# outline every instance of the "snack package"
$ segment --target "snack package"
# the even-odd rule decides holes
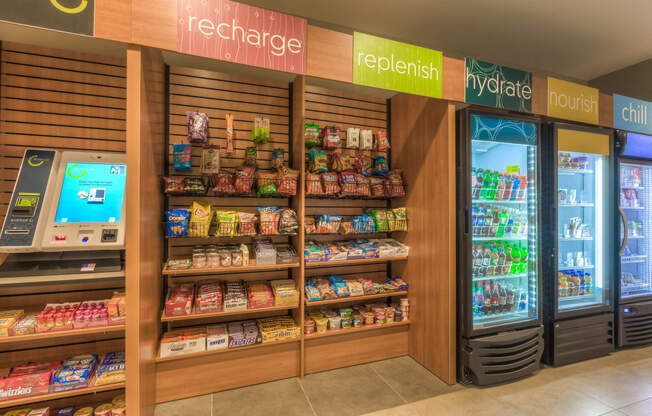
[[[206,204],[195,201],[193,202],[190,213],[190,220],[188,224],[188,236],[195,237],[207,237],[212,217],[212,213],[210,204]]]
[[[10,329],[15,323],[19,319],[23,316],[24,312],[23,310],[10,310],[6,311],[0,311],[0,337],[4,337],[9,336]]]
[[[206,350],[210,351],[217,350],[226,349],[228,345],[228,336],[226,324],[217,324],[206,327]]]
[[[323,183],[323,194],[330,196],[335,196],[341,192],[341,188],[338,182],[339,177],[337,173],[331,172],[326,172],[321,175],[322,185]]]
[[[380,130],[375,133],[375,150],[379,152],[386,152],[390,147],[389,141],[387,135],[387,131],[385,130]]]
[[[245,149],[245,152],[244,165],[256,168],[257,164],[257,148],[254,146],[250,146]]]
[[[234,188],[236,193],[246,194],[251,192],[253,186],[255,173],[255,168],[251,166],[238,166],[235,171],[235,175]]]
[[[279,220],[280,216],[278,207],[258,207],[259,216],[260,222],[260,235],[275,235],[279,234]]]
[[[202,180],[202,177],[194,176],[187,176],[183,178],[183,193],[186,194],[201,195],[206,193],[206,189]]]
[[[191,161],[192,157],[192,146],[188,144],[173,144],[173,169],[176,171],[192,171],[192,165]]]
[[[351,149],[358,149],[360,145],[360,129],[356,128],[347,128],[347,135],[346,148]]]
[[[307,281],[305,284],[305,290],[304,288],[306,298],[308,302],[319,301],[323,300],[321,296],[320,295],[319,291],[316,287],[314,281]]]
[[[360,150],[372,150],[373,148],[373,135],[371,130],[360,130]]]
[[[291,279],[282,279],[278,280],[269,281],[274,295],[274,306],[289,306],[293,307],[299,305],[299,292],[296,287],[295,281]]]
[[[277,193],[277,175],[274,173],[260,171],[256,173],[257,181],[258,195],[272,195]]]
[[[355,168],[357,172],[366,176],[371,176],[373,169],[373,161],[370,156],[366,155],[360,155],[355,158]]]
[[[309,170],[314,173],[322,173],[328,171],[328,156],[324,151],[313,149],[308,153],[309,159]]]
[[[218,173],[220,168],[220,149],[218,145],[204,145],[202,150],[201,165],[201,173],[209,175]]]
[[[285,196],[293,196],[297,194],[298,180],[299,172],[295,170],[290,169],[286,167],[281,167],[278,173],[278,193]]]
[[[392,209],[392,213],[394,214],[395,218],[395,224],[394,231],[407,231],[407,210],[404,206],[399,208]]]
[[[341,188],[340,192],[340,196],[344,197],[348,197],[357,196],[358,194],[357,192],[358,190],[356,178],[356,173],[352,172],[343,172],[339,175]]]
[[[160,354],[161,358],[192,353],[206,351],[206,327],[200,327],[198,328],[187,328],[170,331],[163,334],[160,345]]]
[[[217,224],[215,232],[215,236],[222,237],[234,237],[238,235],[238,220],[239,214],[235,211],[216,211],[216,220]]]
[[[193,112],[187,112],[188,131],[187,138],[190,143],[205,143],[207,139],[208,131],[208,117],[205,113]]]
[[[387,216],[387,210],[381,209],[373,209],[369,211],[370,216],[374,219],[375,222],[376,232],[386,232],[390,231]]]
[[[188,236],[188,232],[190,213],[187,209],[173,209],[167,211],[166,214],[167,218],[166,229],[167,236],[172,237],[184,237]]]
[[[323,149],[330,150],[338,149],[341,147],[340,128],[333,126],[327,126],[321,130],[322,140],[322,145]]]
[[[284,166],[285,158],[285,150],[281,148],[274,148],[272,154],[272,168],[278,171],[279,170]]]
[[[306,148],[310,148],[321,145],[321,141],[319,138],[320,136],[319,131],[319,127],[317,124],[313,124],[305,123],[304,128],[304,141]]]
[[[275,246],[276,250],[276,264],[291,264],[299,262],[299,258],[296,251],[293,247],[288,244],[279,244]]]
[[[357,160],[354,156],[346,154],[342,154],[341,150],[338,149],[333,151],[331,159],[331,166],[333,171],[340,172],[354,169],[356,165],[356,160]]]
[[[95,384],[97,386],[118,383],[126,381],[125,368],[125,357],[123,353],[107,353],[98,366]]]
[[[38,315],[34,314],[25,315],[18,320],[14,325],[9,328],[10,336],[18,336],[34,334],[36,330]]]
[[[378,175],[384,175],[388,173],[389,171],[389,165],[386,158],[383,156],[376,156],[375,160],[374,161],[374,167],[373,174]]]
[[[323,214],[318,217],[316,227],[317,233],[322,234],[334,234],[338,232],[342,218],[341,216]]]
[[[404,183],[403,184],[402,171],[400,170],[391,170],[386,176],[385,186],[386,188],[386,196],[391,197],[404,197],[406,194]]]
[[[315,218],[313,217],[306,216],[304,219],[304,223],[305,233],[308,234],[313,234],[317,232],[316,229],[316,225]]]
[[[168,194],[183,193],[184,191],[184,176],[172,176],[170,177],[164,177],[164,192]]]
[[[179,284],[169,288],[165,304],[165,316],[182,316],[191,314],[194,294],[194,285],[190,283],[188,284]]]
[[[369,179],[365,176],[361,174],[356,174],[357,192],[356,191],[357,196],[364,197],[371,197],[371,192],[370,183]]]
[[[252,139],[255,143],[260,144],[265,144],[269,141],[270,137],[270,120],[266,118],[255,118],[254,123],[254,129],[252,132]]]
[[[228,194],[235,193],[234,181],[235,181],[234,171],[231,169],[227,169],[221,168],[217,174],[218,175],[214,175],[214,184],[213,191],[220,194]]]
[[[279,224],[278,229],[280,234],[287,235],[293,235],[297,233],[298,227],[298,221],[296,212],[292,209],[288,208],[280,209],[279,220]]]
[[[229,155],[233,154],[234,150],[233,140],[234,132],[234,125],[233,127],[234,120],[234,116],[228,112],[225,116],[226,123],[227,125],[226,130],[227,146],[226,150],[226,154]]]
[[[306,173],[306,195],[323,195],[324,191],[322,184],[321,177],[319,174],[311,173]]]
[[[267,283],[268,282],[251,282],[247,284],[247,289],[248,309],[255,309],[268,308],[274,306],[274,300],[271,289]]]
[[[243,236],[252,236],[256,235],[256,231],[255,226],[256,218],[255,214],[251,213],[243,212],[237,212],[238,220],[238,235]]]
[[[355,233],[353,225],[351,218],[343,218],[340,224],[340,226],[338,230],[338,233],[342,235],[348,235],[353,234]]]
[[[52,384],[51,388],[52,392],[59,392],[73,390],[88,387],[90,380],[94,373],[97,362],[97,354],[89,354],[71,357],[65,360],[60,368],[55,374],[52,379]]]
[[[371,198],[383,198],[386,196],[385,191],[385,181],[383,178],[371,176],[369,180],[371,192]]]

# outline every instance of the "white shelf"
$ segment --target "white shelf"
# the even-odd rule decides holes
[[[526,201],[512,200],[491,200],[477,199],[473,199],[472,202],[474,204],[480,204],[478,203],[487,204],[510,204],[523,205],[527,203]]]
[[[595,267],[594,265],[586,266],[578,267],[580,266],[569,266],[559,265],[558,268],[559,271],[561,271],[569,269],[582,269],[586,270],[590,269],[594,269]]]
[[[593,237],[589,237],[571,238],[561,238],[560,236],[559,241],[592,241],[593,239]]]
[[[508,279],[512,279],[526,277],[529,275],[525,274],[508,274],[506,275],[496,275],[478,276],[474,276],[472,280],[475,282],[480,281],[491,280]]]
[[[622,209],[627,210],[644,210],[647,208],[645,207],[621,207]]]
[[[557,206],[562,207],[594,207],[594,204],[592,203],[588,203],[584,202],[586,203],[565,204],[560,204]]]
[[[496,237],[495,236],[491,237],[484,237],[474,236],[472,241],[523,241],[527,240],[527,236],[522,236],[514,237],[510,236]]]
[[[562,168],[558,168],[558,171],[559,175],[565,175],[586,174],[592,174],[595,172],[592,170],[586,169],[582,169]]]

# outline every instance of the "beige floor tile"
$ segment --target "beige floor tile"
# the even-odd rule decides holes
[[[405,405],[388,409],[382,410],[376,412],[368,413],[362,416],[421,416],[417,409],[416,405],[412,403]]]
[[[628,416],[625,414],[618,410],[614,410],[607,413],[605,413],[599,416]]]
[[[382,379],[394,389],[403,399],[409,403],[464,389],[461,385],[457,384],[453,386],[449,386],[409,356],[402,357],[371,363],[370,366],[380,375]]]
[[[620,409],[619,410],[623,413],[628,416],[648,416],[652,415],[652,398],[636,403],[627,406]],[[650,391],[650,395],[652,396],[652,391]]]
[[[378,375],[372,368],[367,365],[356,366],[308,375],[301,382],[309,400],[318,416],[354,416],[399,406],[405,403]]]
[[[186,416],[190,415],[197,416],[211,416],[211,395],[205,395],[163,403],[156,406],[155,412],[155,416]]]
[[[213,394],[213,416],[310,416],[314,414],[297,378],[291,378],[217,393]]]
[[[527,416],[527,413],[521,412],[511,404],[499,401],[495,399],[488,393],[481,389],[475,388],[469,388],[456,392],[439,396],[413,403],[420,416],[503,416],[507,415],[514,416]]]

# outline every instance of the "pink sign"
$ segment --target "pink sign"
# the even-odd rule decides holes
[[[305,19],[295,17],[268,10],[237,3],[229,0],[178,0],[178,43],[177,48],[179,52],[292,73],[305,74],[306,64],[306,33],[307,23]]]

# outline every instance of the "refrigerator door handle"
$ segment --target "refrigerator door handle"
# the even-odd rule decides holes
[[[464,212],[465,216],[464,221],[465,226],[464,227],[464,231],[465,235],[468,235],[469,233],[469,209],[467,208],[466,207]]]
[[[624,211],[619,205],[618,209],[621,219],[623,223],[623,231],[624,231],[623,235],[624,235],[622,244],[619,250],[619,256],[622,256],[625,248],[628,241],[628,224],[626,220],[626,216]]]

